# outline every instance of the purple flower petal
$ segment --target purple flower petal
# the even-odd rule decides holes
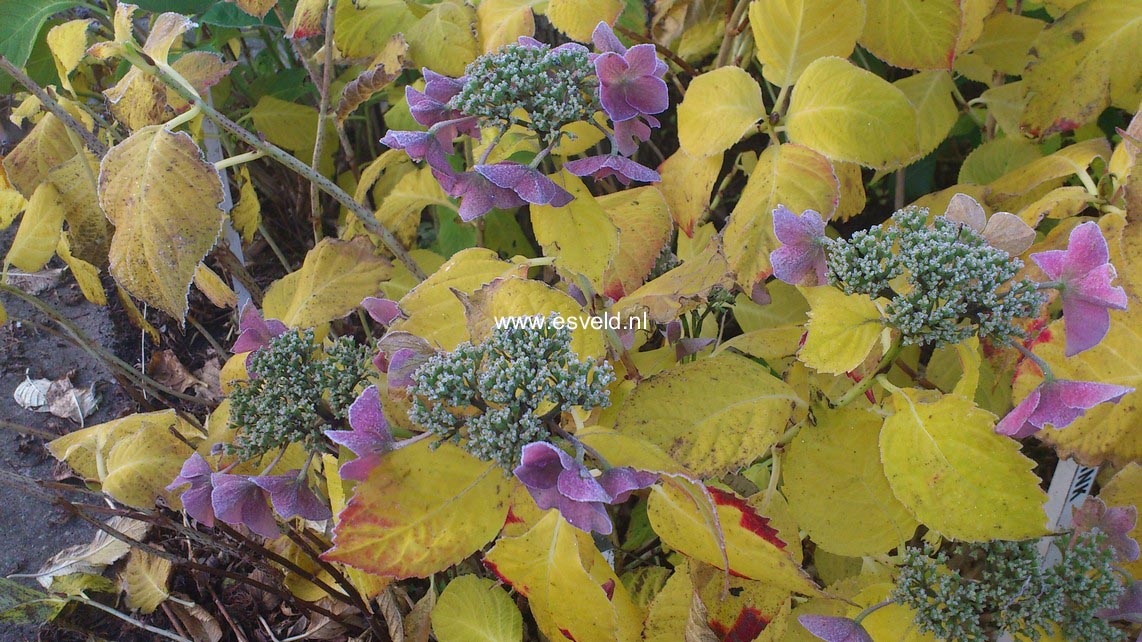
[[[1116,270],[1109,263],[1109,250],[1098,224],[1092,221],[1077,225],[1071,232],[1066,250],[1054,250],[1032,254],[1031,258],[1046,274],[1050,280],[1060,282],[1060,298],[1062,303],[1066,341],[1065,353],[1069,358],[1098,344],[1109,331],[1109,309],[1126,310],[1127,299],[1124,289],[1110,284],[1116,277]]]
[[[214,526],[215,515],[211,500],[212,491],[211,476],[213,472],[208,462],[199,453],[193,453],[184,463],[179,474],[171,484],[166,487],[167,492],[171,492],[186,484],[191,485],[179,496],[185,511],[192,518],[208,527]]]
[[[372,319],[383,325],[388,326],[395,320],[401,316],[401,312],[396,302],[388,299],[373,297],[367,297],[360,303]]]
[[[1073,510],[1072,523],[1077,533],[1085,533],[1097,530],[1107,536],[1106,545],[1114,549],[1122,561],[1131,562],[1138,559],[1140,552],[1139,545],[1130,535],[1137,522],[1137,508],[1133,506],[1109,507],[1099,498],[1087,498],[1080,507]]]
[[[997,433],[1019,438],[1027,436],[1049,425],[1056,429],[1064,428],[1091,408],[1105,402],[1117,402],[1127,394],[1134,392],[1134,388],[1110,384],[1057,379],[1045,381],[1033,391],[996,425]]]
[[[576,502],[594,502],[609,503],[611,496],[590,473],[585,467],[579,466],[575,468],[565,470],[558,476],[557,489],[565,497]]]
[[[630,156],[638,150],[639,143],[649,140],[652,126],[657,127],[659,122],[648,115],[614,123],[614,133],[619,153],[625,156]],[[643,122],[644,117],[648,122]]]
[[[287,330],[286,326],[280,321],[276,319],[264,320],[260,312],[251,304],[247,304],[243,309],[239,325],[240,334],[232,348],[233,353],[253,352],[267,345],[271,339],[283,335]]]
[[[559,475],[565,468],[564,460],[571,458],[562,451],[548,442],[536,442],[525,445],[522,450],[521,464],[513,471],[516,477],[528,488],[554,488],[558,482]]]
[[[524,205],[526,201],[510,188],[500,187],[479,173],[473,172],[464,172],[455,175],[452,181],[441,181],[441,185],[445,192],[451,196],[460,198],[460,206],[458,212],[463,221],[469,222],[485,214],[494,208],[503,209],[512,209]],[[437,175],[438,181],[442,177]]]
[[[434,136],[427,132],[390,130],[379,142],[393,149],[400,149],[405,151],[411,159],[419,161],[424,160],[435,170],[444,171],[452,171],[446,156],[452,153],[452,137],[448,136],[450,128],[444,128]],[[448,146],[447,152],[444,145]]]
[[[799,217],[782,205],[778,205],[773,211],[773,222],[775,235],[784,245],[770,253],[770,259],[774,276],[782,281],[795,285],[822,285],[827,283],[827,265],[825,248],[828,242],[825,232],[825,224],[818,213],[812,210],[806,210]]]
[[[427,68],[422,68],[422,73],[426,82],[424,92],[428,97],[441,103],[447,103],[462,90],[465,83],[465,78],[453,78],[439,74]]]
[[[246,476],[221,473],[213,473],[211,477],[212,491],[212,504],[217,519],[234,526],[244,525],[253,532],[268,539],[276,539],[281,534],[268,503],[268,493]]]
[[[592,33],[592,41],[597,51],[602,52],[614,52],[620,54],[626,53],[627,49],[617,37],[609,24],[604,21],[600,21]]]
[[[652,472],[635,470],[629,467],[617,467],[605,471],[598,479],[599,484],[611,495],[611,503],[616,504],[625,502],[633,491],[649,487],[658,481],[659,475]]]
[[[618,123],[633,119],[641,115],[661,113],[669,106],[668,88],[661,77],[668,67],[658,59],[653,44],[639,44],[620,54],[614,51],[607,51],[595,57],[594,64],[599,83],[599,96],[602,107],[613,122]]]
[[[662,179],[657,172],[630,159],[622,156],[611,154],[612,155],[594,156],[568,162],[563,166],[567,171],[577,176],[591,176],[596,179],[603,179],[613,175],[624,185],[628,185],[631,181],[648,182],[657,182]]]
[[[352,430],[327,430],[324,434],[337,444],[344,445],[359,457],[341,466],[340,471],[341,478],[363,481],[375,465],[380,462],[380,455],[391,450],[395,443],[390,431],[380,402],[379,391],[376,386],[368,386],[349,408],[349,420]]]
[[[309,487],[304,476],[300,476],[298,470],[292,470],[283,475],[263,476],[252,477],[250,480],[268,493],[275,511],[285,520],[296,516],[317,521],[329,519],[332,515],[330,509]]]
[[[813,635],[827,642],[874,642],[867,631],[858,623],[848,618],[818,615],[803,615],[798,617],[798,622]]]
[[[540,171],[518,163],[503,162],[491,165],[476,165],[472,169],[497,187],[509,189],[528,203],[561,207],[569,203],[573,198],[570,193],[557,185]]]
[[[1115,607],[1098,611],[1096,615],[1101,618],[1113,621],[1122,621],[1136,623],[1142,623],[1142,581],[1135,580],[1131,583],[1119,599],[1119,604]]]
[[[588,532],[594,531],[604,535],[610,534],[613,530],[613,526],[608,514],[601,503],[593,502],[577,502],[572,500],[564,499],[556,507],[564,518],[575,527]]]

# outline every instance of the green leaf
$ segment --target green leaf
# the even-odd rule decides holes
[[[814,61],[804,72],[793,90],[787,118],[787,130],[791,141],[809,146],[832,159],[854,162],[879,169],[890,169],[906,165],[919,155],[917,113],[906,95],[898,88],[876,75],[840,58],[826,57]]]
[[[67,604],[66,600],[52,597],[45,593],[32,589],[8,579],[0,577],[0,622],[40,624],[52,620],[63,608]]]
[[[463,575],[451,581],[444,590],[431,614],[432,628],[439,642],[520,642],[523,636],[522,615],[507,593],[492,580],[471,575]]]
[[[74,0],[0,0],[0,54],[7,58],[14,66],[22,68],[27,62],[40,30],[49,17],[81,4]]]

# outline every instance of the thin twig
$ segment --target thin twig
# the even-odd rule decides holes
[[[329,117],[330,89],[333,73],[333,23],[336,0],[329,0],[326,9],[325,25],[324,58],[322,62],[322,75],[318,86],[320,90],[319,110],[315,140],[311,163],[314,173],[320,173],[319,165],[325,146],[324,142],[327,123]],[[315,243],[319,242],[322,236],[322,214],[320,192],[316,184],[310,182],[311,220]]]
[[[711,69],[716,69],[727,65],[727,60],[732,49],[732,45],[733,41],[740,32],[742,19],[750,4],[749,0],[738,0],[733,12],[726,23],[725,32],[716,58]]]
[[[22,85],[39,100],[41,104],[69,128],[77,133],[83,140],[86,147],[98,157],[102,157],[107,151],[107,147],[91,132],[84,127],[41,87],[7,59],[4,55],[0,54],[0,68]]]
[[[174,640],[177,642],[194,642],[189,639],[166,630],[149,625],[111,607],[81,596],[70,596],[69,600],[87,605],[110,614],[117,618],[147,631],[168,639]]]

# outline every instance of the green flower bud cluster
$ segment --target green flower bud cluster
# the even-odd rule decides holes
[[[549,321],[532,327],[498,327],[486,341],[477,345],[465,342],[451,352],[433,356],[413,374],[411,420],[446,438],[451,438],[478,458],[495,462],[509,470],[518,464],[523,446],[549,437],[549,420],[557,420],[560,414],[577,406],[588,410],[609,405],[608,385],[614,380],[613,370],[607,362],[596,362],[592,357],[582,361],[571,349],[571,331],[565,327],[557,328]]]
[[[253,353],[248,364],[251,380],[239,383],[230,397],[230,424],[239,433],[231,450],[244,458],[252,458],[294,443],[302,443],[307,450],[316,451],[323,440],[322,434],[332,421],[345,418],[359,387],[367,379],[371,355],[368,346],[359,344],[351,337],[338,337],[327,342],[323,351],[315,343],[313,329],[287,332],[270,340],[267,346]]]
[[[552,49],[546,45],[529,46],[510,44],[499,50],[479,57],[466,68],[464,88],[448,103],[450,107],[468,115],[480,116],[482,127],[505,128],[512,124],[519,124],[540,134],[545,142],[551,142],[564,125],[589,119],[598,109],[597,78],[586,48],[571,46]],[[521,119],[516,110],[524,110],[530,122]]]
[[[943,640],[966,642],[992,640],[1000,632],[1037,642],[1057,627],[1065,639],[1077,642],[1112,642],[1124,639],[1124,633],[1096,615],[1098,611],[1116,606],[1124,588],[1114,566],[1114,550],[1103,545],[1103,534],[1084,534],[1077,536],[1064,536],[1057,542],[1063,558],[1056,564],[1044,569],[1034,541],[1016,542],[999,541],[958,547],[959,568],[949,568],[947,553],[909,548],[891,599],[914,610],[916,627]]]
[[[927,225],[928,210],[910,207],[894,213],[892,226],[876,226],[856,233],[850,239],[831,242],[828,254],[829,281],[848,294],[858,293],[891,299],[887,309],[889,323],[901,331],[904,343],[938,346],[959,343],[974,334],[1005,344],[1022,335],[1017,320],[1034,316],[1046,300],[1034,282],[1027,279],[1015,280],[1023,262],[992,246],[980,235],[968,227],[938,216],[932,225]],[[904,276],[906,286],[892,282]]]

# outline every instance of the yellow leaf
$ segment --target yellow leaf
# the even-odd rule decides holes
[[[926,70],[949,70],[952,66],[961,30],[961,9],[959,0],[926,0],[922,2],[907,0],[866,0],[867,18],[859,43],[875,56],[896,67]]]
[[[847,408],[816,413],[817,426],[802,429],[785,455],[782,469],[783,491],[798,519],[798,523],[821,550],[839,555],[859,557],[883,554],[910,540],[919,523],[894,496],[880,464],[879,435],[883,418],[871,411]]]
[[[1017,540],[1038,537],[1046,533],[1045,493],[1039,488],[1040,479],[1032,472],[1034,462],[1019,452],[1019,442],[994,433],[995,416],[977,407],[970,399],[955,394],[941,395],[931,402],[915,389],[896,389],[892,396],[896,413],[885,420],[880,437],[881,460],[894,494],[924,524],[949,538],[968,541],[984,541],[994,539]]]
[[[381,53],[393,35],[406,32],[417,20],[404,0],[370,0],[367,5],[363,3],[339,2],[335,10],[334,23],[334,43],[343,56],[349,58],[371,58]]]
[[[866,196],[862,174],[860,166],[856,163],[841,161],[835,161],[832,165],[840,187],[840,200],[833,218],[840,221],[845,221],[862,213],[866,204]]]
[[[238,174],[240,179],[239,198],[229,214],[231,221],[245,243],[250,243],[253,239],[261,222],[261,206],[247,168],[243,166],[238,169]]]
[[[51,52],[61,84],[67,89],[71,91],[70,73],[76,69],[86,52],[87,46],[87,32],[91,24],[91,20],[73,20],[55,26],[50,29],[46,37],[46,41]]]
[[[145,333],[151,340],[154,345],[158,345],[161,339],[158,331],[145,317],[135,304],[130,295],[121,287],[116,284],[116,295],[123,307],[131,324]]]
[[[409,54],[418,66],[424,66],[436,72],[455,77],[463,75],[467,64],[473,61],[481,52],[480,47],[472,27],[476,20],[476,11],[471,7],[456,0],[445,0],[436,5],[415,24],[404,32],[409,48]]]
[[[9,318],[5,308],[0,303],[0,326],[6,324]]]
[[[193,283],[216,307],[237,309],[237,294],[217,274],[203,263],[198,266],[194,274]]]
[[[600,196],[597,201],[619,231],[619,244],[617,253],[604,275],[604,294],[613,299],[618,299],[642,285],[654,266],[658,257],[671,238],[673,226],[663,194],[656,186],[643,186]]]
[[[687,565],[679,565],[651,602],[643,639],[649,642],[701,642],[705,640],[780,640],[789,606],[789,592],[755,581],[731,577],[729,592],[723,592],[723,574],[708,566],[695,561]],[[691,637],[697,624],[706,629],[708,637]],[[691,606],[698,605],[703,607],[699,614]]]
[[[85,148],[78,154],[48,172],[46,179],[54,185],[58,191],[64,206],[64,218],[68,225],[68,236],[75,256],[101,268],[107,266],[108,254],[113,228],[99,205],[98,190],[99,160]]]
[[[128,607],[146,614],[152,613],[169,595],[167,586],[172,569],[172,562],[168,560],[146,552],[140,549],[132,550],[121,578],[126,595],[126,603]]]
[[[728,558],[729,571],[737,576],[760,581],[793,592],[810,595],[818,594],[818,588],[791,556],[786,543],[780,539],[767,518],[761,516],[742,499],[729,492],[701,486],[680,478],[671,478],[652,488],[647,510],[651,525],[665,544],[689,557],[724,570]]]
[[[30,198],[38,185],[46,179],[49,171],[76,155],[77,151],[70,141],[67,128],[59,119],[50,113],[45,115],[8,155],[2,160],[7,180],[26,198]]]
[[[892,83],[908,97],[916,111],[918,128],[917,137],[921,154],[926,154],[934,150],[944,140],[959,117],[959,112],[952,97],[955,87],[950,73],[945,71],[924,71]]]
[[[1086,171],[1097,157],[1105,161],[1110,158],[1111,148],[1105,138],[1093,138],[1063,148],[1050,155],[1033,161],[1005,174],[990,184],[991,192],[987,199],[988,203],[994,207],[1007,211],[1018,211],[1012,205],[1019,202],[1019,198],[1029,194],[1034,194],[1036,189],[1053,181],[1072,176],[1081,171]]]
[[[263,96],[249,113],[255,128],[271,142],[290,151],[298,152],[300,157],[305,155],[299,152],[312,149],[316,140],[318,112],[312,107],[282,100],[271,96]],[[311,157],[306,157],[302,159],[309,162]]]
[[[472,575],[463,575],[451,581],[440,596],[431,614],[432,630],[439,642],[520,642],[523,637],[522,615],[507,593],[492,580]]]
[[[64,206],[59,193],[51,183],[41,183],[35,190],[25,210],[19,227],[6,256],[5,263],[14,265],[25,272],[36,272],[42,269],[54,255],[59,240],[64,218]]]
[[[985,64],[997,71],[1010,75],[1021,75],[1031,58],[1029,51],[1034,41],[1045,26],[1044,21],[1004,11],[1000,11],[986,18],[982,35],[974,44],[971,49],[972,54],[979,56]]]
[[[777,328],[805,323],[808,317],[809,306],[806,299],[796,287],[774,279],[766,285],[772,303],[765,305],[758,305],[744,295],[739,295],[735,301],[734,315],[743,331],[748,333],[767,328]]]
[[[406,247],[414,246],[422,210],[431,205],[437,205],[455,209],[455,207],[444,193],[428,166],[403,174],[381,201],[376,213],[377,220],[396,235]]]
[[[530,208],[532,224],[536,239],[543,248],[545,255],[556,257],[555,267],[564,272],[565,278],[574,283],[574,274],[583,274],[599,293],[604,289],[603,274],[617,254],[619,246],[619,231],[599,202],[579,178],[565,171],[561,172],[553,177],[555,182],[565,188],[575,198],[566,206],[560,207],[534,205]]]
[[[1117,472],[1100,492],[1099,496],[1109,507],[1142,507],[1142,464],[1132,462]],[[1142,560],[1135,560],[1124,564],[1125,568],[1136,578],[1142,575]],[[1129,536],[1136,541],[1142,540],[1142,520],[1137,520]]]
[[[849,57],[865,25],[865,5],[859,0],[779,0],[751,3],[748,12],[756,46],[756,55],[763,66],[762,73],[766,80],[780,87],[794,84],[808,65],[816,59],[827,56]]]
[[[681,265],[650,281],[616,303],[615,308],[622,318],[643,317],[658,323],[665,323],[694,308],[705,299],[709,292],[715,287],[729,288],[732,284],[729,268],[719,243],[709,243],[701,254],[684,261]]]
[[[310,37],[320,33],[324,14],[328,4],[328,0],[299,0],[286,30],[286,37],[292,39],[300,39]]]
[[[85,261],[72,255],[70,251],[69,242],[70,234],[65,234],[60,237],[56,252],[67,265],[86,299],[97,305],[107,305],[106,293],[99,277],[99,271],[96,267]]]
[[[420,283],[420,279],[416,277],[401,263],[396,263],[394,267],[393,275],[389,280],[382,284],[382,290],[385,298],[396,301],[400,300],[410,291]],[[410,250],[410,255],[425,274],[431,274],[440,268],[445,261],[443,257],[429,250],[423,249]]]
[[[27,204],[23,196],[10,184],[2,162],[0,162],[0,230],[7,228],[20,212],[24,210]]]
[[[263,18],[277,3],[277,0],[234,0],[235,3],[246,13],[259,18]]]
[[[179,472],[183,463],[192,451],[184,442],[170,433],[172,429],[186,436],[196,435],[197,431],[178,416],[174,410],[137,414],[70,433],[49,443],[48,447],[53,456],[71,466],[82,478],[102,482],[104,491],[123,503],[139,508],[153,508],[155,497],[166,495],[164,488]]]
[[[810,64],[793,90],[787,118],[787,130],[791,141],[806,145],[835,160],[849,161],[880,169],[891,169],[907,164],[919,155],[917,113],[906,95],[897,87],[841,58],[825,57]]]
[[[265,317],[278,319],[291,328],[310,328],[344,316],[356,309],[365,297],[373,296],[380,290],[380,285],[393,271],[389,261],[374,254],[372,245],[366,240],[343,241],[326,238],[308,252],[301,268],[277,281],[267,289],[263,306]]]
[[[506,518],[510,483],[500,466],[478,460],[456,446],[446,443],[433,450],[428,442],[422,442],[388,453],[364,482],[358,484],[334,531],[334,547],[324,555],[325,559],[344,563],[377,574],[398,578],[427,577],[461,561],[478,550],[498,533]]]
[[[1028,226],[1035,227],[1045,218],[1060,219],[1068,218],[1079,214],[1096,202],[1097,197],[1092,196],[1083,186],[1064,186],[1052,190],[1036,201],[1019,210],[1018,215]]]
[[[505,277],[493,281],[465,297],[464,305],[469,333],[473,341],[482,341],[491,335],[497,320],[514,317],[556,314],[565,320],[574,318],[576,323],[588,315],[581,305],[569,295],[542,282],[518,277]],[[581,358],[603,358],[605,345],[603,335],[599,328],[580,326],[572,328],[572,338],[571,349]]]
[[[422,338],[444,350],[452,350],[460,343],[469,339],[463,305],[453,292],[455,290],[469,295],[499,277],[513,275],[526,276],[526,267],[502,261],[494,251],[480,248],[469,248],[455,254],[425,280],[408,292],[399,302],[400,309],[407,315],[407,319],[396,321],[390,329],[409,332]]]
[[[689,471],[700,477],[716,477],[745,465],[762,455],[783,434],[794,406],[804,403],[787,384],[773,376],[768,369],[746,358],[728,352],[717,356],[679,365],[640,383],[619,411],[616,428],[621,433],[642,439],[661,448]],[[689,399],[687,404],[676,403],[682,398]]]
[[[99,181],[100,204],[116,229],[110,246],[110,272],[117,282],[133,295],[171,315],[181,324],[187,313],[187,294],[196,268],[213,245],[221,229],[224,213],[220,208],[223,186],[216,169],[203,158],[202,152],[188,134],[170,132],[157,125],[143,128],[110,150],[102,160]]]
[[[828,286],[798,289],[810,304],[808,335],[800,354],[801,361],[819,372],[841,375],[852,370],[861,364],[873,349],[884,327],[880,312],[875,303],[865,294],[846,295],[838,289]]]
[[[978,337],[972,337],[967,340],[954,346],[959,360],[962,373],[954,388],[953,393],[969,399],[974,398],[979,385],[981,372],[982,358]]]
[[[619,0],[550,0],[547,5],[546,16],[553,26],[561,31],[573,40],[581,42],[589,42],[594,29],[601,20],[609,24],[614,24],[625,5]]]
[[[1043,137],[1053,133],[1073,130],[1096,119],[1110,105],[1134,111],[1142,99],[1142,57],[1137,55],[1136,44],[1142,40],[1142,5],[1132,0],[1093,0],[1077,6],[1042,31],[1034,42],[1032,61],[1023,76],[1030,100],[1020,122],[1021,127],[1033,136]]]
[[[1025,81],[1019,80],[986,90],[978,99],[988,108],[988,114],[994,117],[999,128],[1006,136],[1014,138],[1021,138],[1025,135],[1020,128],[1019,121],[1027,103],[1027,89]]]
[[[678,228],[688,236],[693,237],[695,224],[700,222],[707,214],[712,191],[723,161],[722,155],[716,154],[705,157],[694,157],[680,149],[658,167],[662,182],[658,185],[666,201],[670,214]]]
[[[520,36],[534,36],[535,20],[531,7],[531,0],[485,0],[477,6],[478,29],[483,53],[489,53],[495,51],[506,45],[515,43]]]
[[[798,214],[809,209],[816,210],[826,221],[836,209],[840,198],[838,180],[828,159],[808,147],[794,144],[770,145],[760,156],[723,233],[726,256],[736,275],[737,283],[747,292],[759,281],[772,272],[768,254],[780,246],[773,231],[772,212],[777,205],[783,205]]]
[[[220,55],[205,51],[192,51],[183,54],[171,65],[175,72],[188,81],[198,94],[203,95],[213,86],[221,81],[237,63],[233,62],[225,62]],[[175,113],[181,113],[190,108],[190,104],[171,87],[166,87],[166,99],[167,103]]]
[[[870,613],[862,622],[867,632],[871,635],[873,640],[891,640],[895,642],[941,642],[938,638],[918,630],[915,623],[916,613],[912,608],[896,603],[891,603]],[[894,586],[890,583],[878,583],[864,588],[851,599],[857,606],[849,606],[845,615],[851,619],[864,609],[887,600]]]
[[[727,66],[702,74],[691,81],[684,99],[678,107],[678,135],[681,148],[693,157],[702,158],[723,152],[735,144],[766,114],[759,85],[747,72],[738,67]]]
[[[623,585],[594,545],[590,535],[573,527],[556,511],[549,511],[534,527],[519,537],[501,538],[485,557],[484,563],[529,600],[530,608],[540,631],[550,639],[568,638],[581,642],[633,642],[640,639],[642,617]],[[605,584],[609,583],[612,592],[609,596]]]

